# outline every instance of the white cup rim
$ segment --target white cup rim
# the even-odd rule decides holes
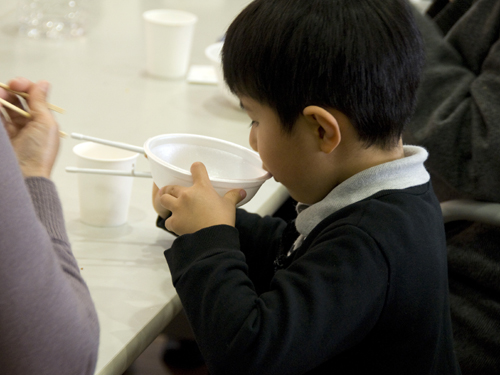
[[[143,12],[143,19],[148,22],[168,26],[182,26],[195,24],[198,20],[198,18],[195,14],[188,12],[180,10],[170,9],[154,9]],[[171,17],[175,15],[175,18]]]
[[[83,142],[78,144],[73,147],[73,153],[79,157],[83,159],[100,162],[118,162],[129,161],[133,160],[137,158],[139,154],[131,151],[124,150],[120,150],[121,152],[126,153],[130,153],[131,155],[126,157],[108,158],[100,158],[92,157],[82,154],[80,149],[91,144],[92,145],[96,145],[104,147],[112,147],[98,144],[93,142]]]

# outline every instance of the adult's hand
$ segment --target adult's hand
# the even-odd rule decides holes
[[[47,107],[47,95],[49,87],[49,83],[45,81],[34,83],[24,78],[16,78],[8,83],[10,88],[16,91],[28,93],[29,97],[27,100],[32,118],[28,119],[5,107],[10,119],[3,118],[4,125],[8,133],[22,172],[25,177],[39,176],[49,178],[59,149],[59,128],[57,123]],[[19,106],[19,101],[16,96],[0,88],[0,96],[14,104]]]

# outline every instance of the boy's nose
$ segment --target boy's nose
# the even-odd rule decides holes
[[[250,145],[254,151],[258,152],[257,141],[256,132],[255,129],[254,131],[255,127],[252,127],[250,131],[249,139],[249,143]]]

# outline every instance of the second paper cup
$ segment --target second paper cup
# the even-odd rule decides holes
[[[146,69],[148,74],[155,77],[170,79],[180,78],[186,75],[188,69],[195,25],[198,19],[196,15],[184,11],[168,9],[156,9],[143,12],[143,17],[145,25],[146,59]]]
[[[81,221],[90,225],[104,227],[122,226],[127,220],[134,177],[115,176],[96,174],[82,174],[78,174],[78,184]],[[77,165],[81,168],[116,170],[125,170],[130,171],[134,169],[138,154],[133,152],[90,142],[85,142],[74,146],[73,151],[77,157]]]

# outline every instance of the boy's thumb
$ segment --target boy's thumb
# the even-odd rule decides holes
[[[245,190],[241,189],[233,189],[225,194],[223,198],[230,200],[235,206],[243,200],[246,196],[247,195]]]

